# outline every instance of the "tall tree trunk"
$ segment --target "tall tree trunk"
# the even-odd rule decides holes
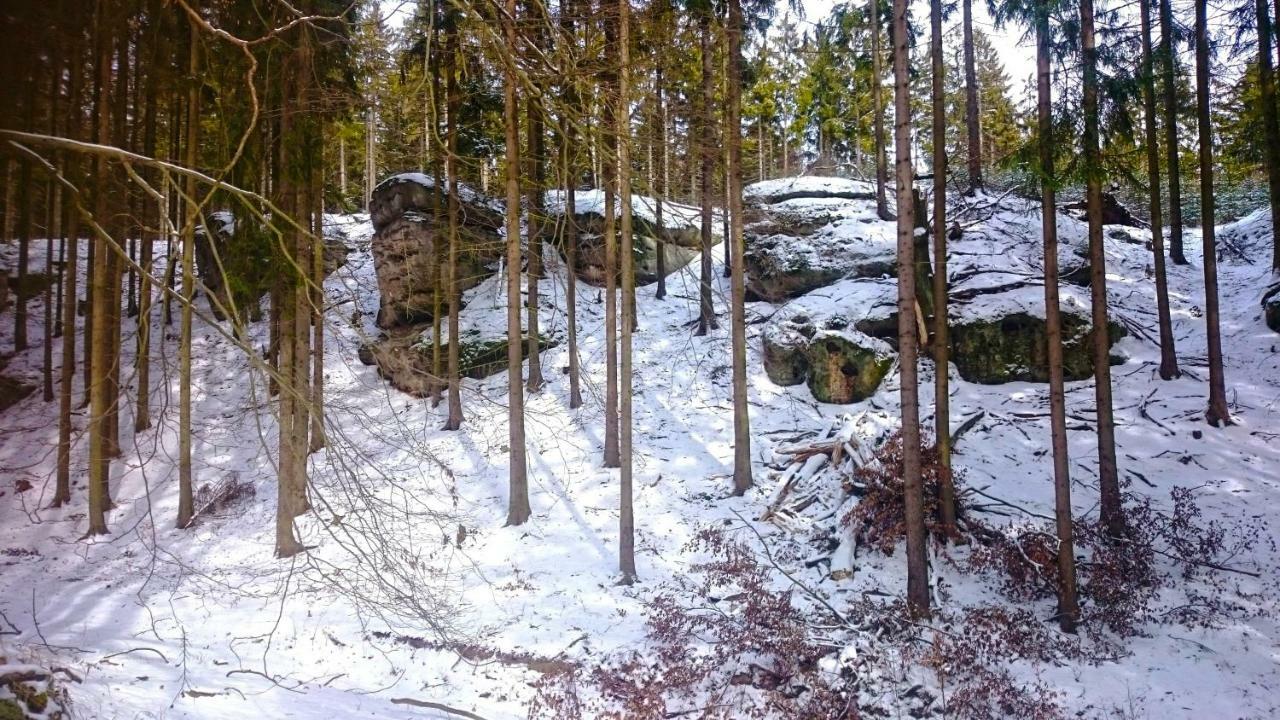
[[[438,230],[433,232],[431,247],[431,262],[434,279],[432,285],[432,339],[431,343],[432,365],[430,391],[433,408],[440,402],[446,362],[442,334],[442,303],[444,299],[447,268],[447,248],[442,247]],[[424,122],[424,148],[433,143],[438,135],[439,122],[438,117],[442,99],[447,103],[445,81],[440,75],[442,70],[439,49],[439,16],[433,15],[433,38],[424,71],[431,72],[430,109]],[[445,153],[424,151],[429,161],[424,157],[424,167],[429,167],[431,172],[433,228],[447,227],[447,213],[444,183],[442,179],[441,163],[449,164],[450,160]]]
[[[122,254],[125,250],[126,239],[130,233],[129,186],[122,182],[112,184],[116,207],[111,209],[117,216],[106,226],[116,237],[107,251],[109,279],[109,301],[105,338],[109,348],[108,378],[109,412],[107,419],[107,451],[111,457],[121,457],[121,449],[119,427],[124,404],[121,400],[122,301],[124,294],[121,280],[124,275]],[[129,74],[129,39],[127,25],[122,24],[123,30],[117,41],[116,56],[115,111],[112,135],[115,146],[128,149],[129,107],[129,88],[133,80]]]
[[[3,216],[3,233],[0,237],[2,241],[9,242],[16,239],[15,230],[15,190],[20,182],[15,176],[15,169],[18,163],[11,155],[5,159],[5,182]],[[0,272],[0,314],[8,309],[9,295],[8,277],[7,273]],[[16,294],[17,288],[14,288]]]
[[[34,199],[32,189],[33,182],[31,160],[24,158],[20,162],[19,183],[18,256],[15,288],[14,337],[14,352],[22,352],[28,348],[28,295],[29,249],[33,231]]]
[[[1094,0],[1080,0],[1081,43],[1083,58],[1083,80],[1084,150],[1092,306],[1092,357],[1094,366],[1101,514],[1110,534],[1117,537],[1123,534],[1124,522],[1118,478],[1115,443],[1110,361],[1105,256],[1102,216],[1102,167],[1099,143],[1099,122],[1097,56],[1094,27]]]
[[[308,453],[315,453],[326,446],[327,440],[324,424],[324,337],[325,278],[324,259],[323,150],[324,136],[321,123],[317,120],[312,127],[316,142],[313,146],[317,156],[312,158],[313,166],[309,168],[310,182],[309,201],[313,236],[311,260],[311,348],[310,425]]]
[[[1170,0],[1159,0],[1161,12],[1160,20],[1161,30],[1161,58],[1163,78],[1167,165],[1169,177],[1169,257],[1176,264],[1183,265],[1187,264],[1183,249],[1183,227],[1180,186],[1181,177],[1180,164],[1180,151],[1178,139],[1178,113],[1179,107],[1175,69],[1176,61],[1173,44],[1173,12]]]
[[[963,0],[962,7],[963,43],[966,105],[967,157],[969,193],[980,191],[983,187],[982,168],[982,150],[978,84],[976,73],[975,52],[972,22],[972,0]]]
[[[632,499],[633,451],[632,403],[633,395],[632,340],[634,316],[635,265],[632,259],[632,207],[630,152],[629,81],[630,0],[618,0],[619,28],[618,48],[619,62],[617,133],[619,188],[621,199],[621,214],[620,225],[622,268],[621,376],[620,403],[620,520],[619,566],[623,584],[633,584],[636,578],[634,543],[634,519]]]
[[[150,369],[153,280],[155,234],[147,230],[144,220],[140,239],[139,262],[141,269],[135,358],[136,392],[134,419],[134,432],[138,433],[150,428]],[[143,152],[147,157],[156,157],[158,119],[157,82],[152,78],[148,83],[145,98]],[[165,228],[168,221],[167,186],[162,185],[157,197],[143,195],[143,216],[153,218],[157,229]],[[161,40],[157,38],[151,62],[158,65],[162,59]],[[147,176],[153,184],[158,184],[159,173],[149,172]]]
[[[516,61],[515,54],[518,47],[515,28],[516,0],[506,0],[506,11],[502,19],[507,52],[512,55],[505,59],[504,115],[506,148],[506,189],[507,301],[509,440],[509,499],[507,525],[521,525],[529,519],[531,513],[528,494],[523,387],[521,375],[522,358],[521,337],[521,257],[519,227],[520,199],[519,175],[520,169]]]
[[[1280,120],[1277,116],[1276,93],[1272,48],[1273,36],[1269,5],[1267,0],[1256,0],[1258,39],[1258,76],[1264,126],[1266,163],[1273,228],[1280,228]],[[1280,273],[1280,239],[1273,234],[1273,245],[1272,270]]]
[[[1140,0],[1142,79],[1149,190],[1150,216],[1161,356],[1159,371],[1161,378],[1167,380],[1175,378],[1180,374],[1175,351],[1175,340],[1172,332],[1163,239],[1159,146],[1156,117],[1157,107],[1155,92],[1155,77],[1152,56],[1151,21],[1151,0]],[[1258,1],[1265,4],[1265,0]]]
[[[569,407],[574,410],[582,405],[578,348],[576,307],[577,303],[577,252],[576,187],[578,176],[576,127],[569,121],[566,113],[560,113],[559,124],[560,130],[562,175],[565,185],[563,225],[566,266],[566,315],[570,393]],[[561,14],[562,33],[572,44],[574,51],[578,49],[574,25],[577,8],[577,0],[567,0],[566,5],[567,12]],[[566,106],[572,110],[581,110],[581,102],[574,85],[570,84],[566,92]]]
[[[1065,394],[1059,294],[1058,252],[1054,168],[1054,157],[1057,149],[1054,145],[1051,88],[1051,43],[1048,6],[1041,2],[1035,9],[1037,52],[1037,107],[1040,161],[1042,178],[1042,231],[1044,247],[1044,274],[1047,359],[1049,373],[1051,436],[1054,475],[1056,528],[1058,537],[1058,619],[1062,631],[1073,632],[1080,616],[1077,598],[1068,450],[1065,417]]]
[[[698,143],[701,168],[698,174],[701,209],[701,250],[700,267],[699,320],[696,335],[702,336],[719,327],[714,310],[712,296],[712,178],[715,160],[714,147],[714,131],[712,127],[712,61],[710,41],[711,10],[707,8],[698,11],[698,26],[701,61],[700,91],[696,105],[697,122],[701,131]]]
[[[930,612],[923,489],[921,470],[917,364],[918,342],[916,310],[913,174],[911,155],[911,124],[907,0],[894,0],[892,31],[894,47],[894,99],[896,194],[897,203],[898,321],[902,427],[904,496],[907,543],[908,580],[907,597],[909,611],[916,617],[928,617]]]
[[[55,493],[51,506],[58,507],[70,502],[70,460],[72,440],[72,416],[76,337],[75,328],[78,292],[77,283],[79,251],[79,215],[71,201],[64,204],[66,216],[64,225],[65,235],[63,298],[61,305],[62,321],[64,332],[62,347],[59,389],[59,427]],[[83,75],[75,66],[83,60],[81,42],[79,36],[73,41],[70,55],[72,59],[68,95],[68,107],[75,109],[68,114],[67,134],[70,139],[81,139],[82,130],[80,109],[83,103],[81,79]],[[73,183],[81,179],[79,158],[71,154],[66,161],[66,173]]]
[[[872,65],[871,91],[873,106],[873,115],[876,173],[876,206],[878,216],[884,221],[892,220],[893,216],[888,209],[886,190],[888,179],[887,156],[884,121],[885,109],[882,94],[882,63],[880,14],[880,0],[869,0]]]
[[[451,26],[448,32],[444,67],[446,90],[446,172],[448,181],[447,208],[448,233],[447,290],[449,309],[448,325],[450,342],[448,348],[447,370],[448,382],[448,415],[444,429],[455,430],[460,428],[464,420],[460,392],[460,343],[456,340],[460,337],[459,316],[461,299],[459,284],[459,212],[457,158],[457,117],[461,107],[461,98],[457,84],[458,32],[456,26]]]
[[[935,369],[935,436],[940,468],[940,509],[943,525],[949,537],[956,534],[956,505],[954,484],[951,472],[951,457],[949,399],[949,343],[947,267],[946,186],[948,167],[946,148],[946,128],[943,47],[943,12],[941,0],[930,0],[932,87],[933,179],[933,216],[932,221],[934,262],[933,273],[934,332],[933,345]]]
[[[339,177],[339,188],[340,206],[345,209],[347,200],[347,184],[345,138],[344,134],[340,129],[338,133],[339,147],[338,163]]]
[[[654,111],[655,117],[656,142],[661,150],[657,154],[658,168],[653,172],[654,180],[656,241],[657,249],[657,285],[654,299],[663,300],[667,294],[666,281],[667,268],[666,259],[666,245],[662,238],[664,229],[663,218],[663,203],[667,188],[666,181],[666,122],[667,112],[664,100],[665,89],[663,63],[656,59],[654,79],[655,107]]]
[[[29,253],[33,230],[35,206],[31,160],[24,157],[19,161],[18,252],[16,272],[14,325],[14,352],[22,352],[28,348],[28,291]],[[36,79],[32,73],[23,80],[25,100],[23,110],[25,116],[24,129],[36,132]]]
[[[527,262],[527,341],[528,371],[525,388],[531,393],[539,392],[545,384],[541,365],[538,314],[540,301],[539,292],[539,282],[543,275],[542,258],[545,215],[543,210],[544,198],[543,145],[544,123],[540,97],[531,97],[526,101],[527,129],[526,162],[528,169],[527,219],[528,245],[529,256]],[[541,53],[540,42],[534,41],[535,52]]]
[[[1201,200],[1201,225],[1205,287],[1205,315],[1209,370],[1209,398],[1206,419],[1212,426],[1231,425],[1232,421],[1226,399],[1220,328],[1215,227],[1215,203],[1213,173],[1213,135],[1210,110],[1211,96],[1210,78],[1209,37],[1207,14],[1207,0],[1195,0],[1196,66],[1196,82]]]
[[[110,409],[107,382],[109,357],[101,348],[91,353],[89,381],[86,385],[90,401],[89,440],[89,495],[87,536],[109,533],[105,515],[111,504],[109,489],[110,458],[106,444],[107,415]],[[109,97],[111,74],[111,43],[105,0],[95,2],[96,83],[95,112],[97,119],[96,136],[99,143],[107,142],[110,116]],[[106,239],[94,231],[91,242],[94,249],[91,290],[93,297],[91,318],[95,327],[105,331],[108,296],[108,272]],[[95,159],[94,182],[94,220],[100,225],[107,214],[108,164],[105,156],[100,155]]]
[[[603,131],[607,150],[602,161],[604,181],[604,225],[606,386],[605,397],[605,440],[602,465],[609,468],[619,467],[621,463],[620,454],[618,404],[618,330],[617,285],[620,260],[618,256],[615,218],[617,197],[616,193],[630,190],[618,188],[619,163],[617,159],[617,146],[621,139],[617,135],[618,115],[626,113],[618,93],[619,68],[608,54],[618,50],[618,29],[616,12],[606,0],[601,0],[600,6],[603,19],[606,59],[602,82],[604,87],[602,108],[604,112]],[[622,258],[626,262],[631,262],[631,258]]]
[[[741,130],[741,44],[744,25],[741,0],[729,0],[727,36],[727,94],[725,135],[728,147],[728,166],[726,172],[730,229],[724,241],[732,247],[730,284],[731,288],[732,379],[734,428],[734,495],[741,496],[753,485],[747,384],[745,298],[742,189]]]
[[[180,357],[179,444],[179,503],[176,527],[188,528],[194,516],[191,427],[192,339],[193,307],[195,285],[194,260],[195,225],[199,211],[195,204],[196,185],[194,177],[187,175],[184,191],[188,204],[188,216],[183,228],[182,247],[182,302],[179,348]],[[189,122],[186,130],[184,164],[189,168],[196,167],[199,122]],[[189,70],[191,79],[198,77],[199,57],[199,40],[196,24],[190,24]],[[187,116],[193,119],[199,117],[199,95],[197,86],[193,81],[189,86],[187,100]]]

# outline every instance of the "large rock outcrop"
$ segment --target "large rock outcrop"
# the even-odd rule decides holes
[[[669,275],[684,267],[696,257],[700,249],[700,233],[699,212],[697,208],[669,202],[662,202],[662,224],[659,230],[657,214],[658,204],[652,197],[632,195],[633,256],[637,284],[655,283],[659,276],[658,252],[663,252],[665,274]],[[574,215],[578,236],[575,272],[580,279],[594,285],[604,285],[606,281],[604,243],[605,208],[603,191],[598,190],[575,191]],[[553,191],[547,194],[546,212],[553,222],[559,222],[565,212],[566,200],[563,191]],[[620,208],[615,204],[615,223],[620,216]],[[620,259],[616,273],[621,269]]]
[[[215,317],[221,321],[233,307],[243,320],[262,320],[261,299],[270,291],[278,273],[278,266],[273,254],[278,243],[271,230],[256,218],[238,218],[233,212],[224,210],[208,213],[206,223],[196,228],[194,249],[196,270],[201,282],[209,290],[209,307]],[[350,250],[345,234],[340,228],[325,224],[323,228],[322,246],[325,277],[345,264]]]
[[[999,384],[1014,381],[1048,382],[1047,346],[1043,286],[1033,284],[978,296],[951,304],[950,321],[951,357],[962,379],[981,384]],[[1068,286],[1062,286],[1060,298],[1064,376],[1066,380],[1083,380],[1093,375],[1092,329],[1088,299]],[[1121,325],[1111,322],[1108,328],[1109,343],[1113,344],[1126,334]],[[1112,356],[1113,365],[1123,361],[1119,357]]]
[[[1267,326],[1275,332],[1280,333],[1280,286],[1276,286],[1263,295],[1262,305],[1264,314],[1264,319]]]
[[[363,363],[377,366],[380,375],[388,380],[393,387],[416,397],[429,397],[435,388],[443,386],[443,379],[434,372],[434,348],[429,335],[413,330],[397,329],[378,341],[364,346],[359,354]],[[481,379],[505,370],[507,366],[508,341],[505,335],[486,335],[477,330],[462,333],[459,349],[459,372],[462,377]],[[554,346],[557,340],[550,336],[540,336],[539,347],[543,349]],[[444,341],[441,346],[442,368],[446,367],[450,342]],[[522,334],[521,341],[522,358],[528,358],[528,336]]]
[[[377,323],[380,328],[405,327],[430,320],[438,290],[442,302],[447,304],[446,283],[438,268],[448,249],[447,225],[436,220],[435,183],[431,177],[417,173],[405,173],[388,178],[374,188],[369,212],[375,229],[371,247],[380,293],[380,304]],[[503,221],[501,203],[460,184],[457,189],[460,208],[458,271],[460,290],[472,288],[494,272],[490,266],[501,256],[503,245],[499,230]],[[446,199],[442,194],[441,208]]]
[[[755,298],[775,302],[796,297],[844,278],[876,278],[896,274],[896,223],[883,221],[876,214],[873,188],[867,183],[837,178],[804,177],[767,181],[748,186],[743,193],[750,203],[745,215],[744,242],[747,291]]]
[[[896,338],[896,287],[891,280],[844,280],[829,287],[810,293],[781,309],[766,325],[762,334],[764,365],[767,374],[775,384],[786,386],[806,383],[814,397],[823,402],[842,404],[860,401],[874,394],[893,362],[893,349],[885,339]]]

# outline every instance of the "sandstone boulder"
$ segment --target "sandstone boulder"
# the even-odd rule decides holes
[[[1047,339],[1043,310],[1043,286],[1033,284],[988,295],[981,295],[951,305],[950,320],[951,359],[963,379],[980,384],[998,384],[1015,381],[1048,382]],[[1093,375],[1092,332],[1088,299],[1068,286],[1061,286],[1061,305],[1064,376],[1066,380],[1084,380]],[[1123,327],[1113,321],[1108,328],[1109,342],[1113,344],[1126,334]],[[1123,360],[1113,355],[1112,361],[1115,365]]]
[[[663,252],[667,276],[684,267],[698,255],[700,248],[700,212],[697,208],[669,202],[661,203],[662,221],[660,230],[657,215],[658,203],[652,198],[633,194],[632,200],[633,254],[637,284],[641,285],[656,282],[659,276],[658,252]],[[603,192],[599,190],[581,190],[575,192],[574,215],[578,236],[575,272],[580,279],[594,285],[604,285],[606,281],[604,247],[605,206]],[[564,216],[566,201],[562,191],[554,191],[547,194],[546,211],[554,223]],[[620,209],[615,205],[615,233]],[[618,273],[622,265],[619,257]]]
[[[447,225],[436,221],[434,183],[430,177],[415,172],[390,177],[375,187],[371,203],[371,215],[375,229],[371,247],[379,287],[380,303],[377,324],[382,328],[405,327],[430,320],[438,293],[441,303],[447,307],[447,284],[438,273],[439,262],[443,262],[448,249]],[[492,264],[502,255],[503,243],[498,230],[502,225],[501,205],[465,186],[458,185],[460,212],[458,268],[460,291],[472,288],[493,273]]]
[[[873,280],[843,280],[821,290],[810,293],[785,306],[767,323],[762,334],[764,365],[767,374],[774,383],[785,386],[807,383],[814,397],[820,401],[841,404],[861,401],[874,393],[892,365],[893,349],[883,338],[896,337],[896,289],[893,281]]]
[[[772,302],[779,302],[831,284],[843,278],[877,278],[896,274],[896,223],[881,220],[875,210],[873,189],[865,183],[837,178],[802,177],[756,183],[744,191],[752,204],[745,214],[744,241],[747,290],[752,297]]]

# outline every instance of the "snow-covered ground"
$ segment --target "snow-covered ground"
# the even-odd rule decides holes
[[[439,702],[489,718],[522,718],[547,662],[596,663],[615,653],[646,649],[645,602],[687,573],[694,559],[681,550],[702,526],[759,516],[777,488],[775,444],[860,409],[897,413],[896,369],[874,397],[856,406],[819,405],[804,386],[775,387],[761,369],[759,323],[749,322],[749,385],[757,489],[731,498],[732,448],[727,287],[716,256],[714,278],[721,330],[696,338],[687,324],[697,314],[697,260],[670,278],[663,302],[640,288],[635,353],[635,495],[639,585],[617,586],[618,473],[602,468],[604,359],[602,291],[579,283],[578,314],[586,405],[568,409],[567,345],[555,346],[542,358],[548,385],[526,404],[532,519],[521,527],[505,527],[507,469],[506,374],[464,383],[464,430],[440,432],[446,408],[396,392],[357,359],[356,347],[374,333],[377,294],[366,217],[335,217],[354,246],[348,264],[327,280],[326,392],[330,447],[310,457],[314,511],[298,521],[309,552],[290,561],[273,558],[275,424],[262,380],[239,348],[209,322],[199,321],[194,334],[195,471],[197,487],[236,480],[255,494],[200,518],[193,529],[176,530],[176,323],[154,355],[154,428],[134,435],[129,408],[121,422],[124,456],[113,464],[111,536],[84,540],[86,441],[73,453],[73,502],[51,510],[58,415],[37,393],[0,415],[0,632],[0,654],[19,661],[71,667],[84,677],[69,690],[82,717],[448,717],[404,699]],[[1258,299],[1269,281],[1264,242],[1220,266],[1227,386],[1237,425],[1216,430],[1203,423],[1207,372],[1199,236],[1188,237],[1189,266],[1169,268],[1174,330],[1184,377],[1166,382],[1158,379],[1154,292],[1148,251],[1108,235],[1109,293],[1115,309],[1143,329],[1120,342],[1128,362],[1113,368],[1121,476],[1163,505],[1174,487],[1194,487],[1210,519],[1273,518],[1280,502],[1280,338],[1263,324]],[[1228,578],[1248,614],[1210,629],[1155,625],[1118,660],[1013,668],[1014,673],[1061,688],[1064,704],[1088,717],[1111,717],[1114,708],[1135,708],[1133,717],[1262,718],[1280,715],[1280,641],[1273,571],[1277,550],[1262,543],[1232,564],[1264,574]],[[952,374],[952,423],[986,412],[957,445],[955,461],[967,484],[1035,514],[1052,513],[1046,386],[1026,382],[982,387]],[[1010,201],[996,216],[968,227],[951,265],[1027,270],[1038,240],[1038,212]],[[905,588],[902,556],[863,555],[852,578],[832,579],[823,567],[793,566],[795,576],[841,605],[871,590],[900,596]],[[1095,437],[1087,422],[1069,434],[1077,514],[1096,514]],[[995,591],[944,561],[932,563],[953,604],[977,602]],[[9,360],[4,375],[37,382],[43,307],[31,302],[32,349]],[[1092,384],[1068,384],[1068,414],[1092,419]],[[544,303],[559,306],[565,288],[563,263],[553,263],[541,287]],[[1027,234],[1018,248],[978,240],[995,223]],[[468,292],[471,303],[505,304],[499,277]],[[925,423],[932,424],[932,366],[923,360],[921,386]],[[800,543],[771,523],[755,524],[772,543]],[[125,326],[125,378],[132,383],[133,332]],[[771,315],[778,307],[758,302],[748,306],[748,321]],[[12,314],[4,314],[0,348],[12,348]],[[542,327],[563,328],[563,315],[550,308]],[[44,268],[43,242],[36,242],[31,267]],[[931,683],[924,670],[904,668],[903,676]],[[252,343],[263,345],[265,326],[251,327]],[[4,266],[12,268],[15,248],[4,246]],[[1030,608],[1049,618],[1051,602]]]

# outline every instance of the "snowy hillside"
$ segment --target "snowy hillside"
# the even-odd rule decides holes
[[[569,410],[566,344],[544,351],[547,387],[526,400],[532,521],[504,528],[508,464],[505,373],[463,383],[463,431],[440,431],[447,408],[395,391],[356,355],[377,334],[378,293],[368,216],[328,216],[352,248],[346,264],[326,280],[325,393],[330,447],[310,457],[313,511],[298,520],[307,552],[289,561],[273,558],[275,421],[263,378],[221,326],[201,318],[195,332],[196,503],[234,487],[228,498],[202,510],[193,529],[176,530],[176,353],[154,354],[155,427],[135,435],[122,419],[123,459],[114,464],[111,535],[84,540],[85,441],[74,447],[72,505],[51,510],[57,420],[37,391],[0,415],[0,655],[75,671],[68,692],[82,717],[228,718],[261,717],[407,718],[569,716],[551,703],[559,677],[590,678],[594,668],[618,668],[634,653],[658,666],[653,616],[665,596],[685,605],[707,604],[695,587],[711,552],[695,543],[706,528],[720,528],[754,549],[767,548],[769,588],[787,591],[802,615],[837,610],[849,622],[818,637],[832,649],[820,670],[834,678],[859,674],[859,703],[897,718],[921,706],[934,714],[951,691],[932,669],[906,661],[898,639],[868,622],[905,593],[905,560],[861,546],[855,554],[839,521],[853,504],[833,476],[800,508],[788,451],[835,431],[867,445],[893,430],[899,408],[896,363],[871,397],[850,406],[819,403],[806,386],[779,387],[765,374],[762,339],[770,320],[853,302],[883,302],[885,279],[845,280],[796,299],[747,304],[748,360],[755,486],[745,497],[730,497],[733,456],[728,322],[702,338],[688,324],[697,317],[698,260],[667,277],[667,299],[639,288],[635,342],[635,505],[639,585],[617,586],[618,476],[602,467],[604,358],[602,290],[578,283],[577,316],[586,405]],[[1219,265],[1228,394],[1237,425],[1217,430],[1204,423],[1206,354],[1199,238],[1188,237],[1188,266],[1168,266],[1173,325],[1183,377],[1161,381],[1151,260],[1143,230],[1108,228],[1106,244],[1111,312],[1128,333],[1115,347],[1114,388],[1121,476],[1131,492],[1169,510],[1179,489],[1189,489],[1209,522],[1263,528],[1249,548],[1222,562],[1231,569],[1161,592],[1132,636],[1084,659],[1013,657],[1005,667],[1015,686],[1045,685],[1065,712],[1083,717],[1280,717],[1280,637],[1275,510],[1280,504],[1280,338],[1264,324],[1260,302],[1270,277],[1267,242],[1243,243]],[[1046,383],[969,383],[951,368],[955,468],[971,493],[969,512],[996,527],[1036,524],[1054,512]],[[950,246],[955,321],[1007,301],[1038,313],[1039,207],[1016,199],[986,199],[955,211],[964,235]],[[932,568],[941,633],[960,633],[966,611],[989,606],[1027,610],[1053,636],[1053,599],[1012,600],[966,563],[972,547],[933,549]],[[1098,514],[1092,382],[1084,379],[1066,386],[1076,515]],[[827,243],[875,212],[865,183],[818,183],[836,206],[817,234]],[[466,329],[496,326],[506,305],[504,277],[496,274],[469,291]],[[548,248],[541,323],[545,332],[563,334],[564,262]],[[32,306],[33,348],[9,359],[0,374],[39,386],[43,305]],[[1062,215],[1063,273],[1080,262],[1084,225]],[[1221,231],[1224,237],[1271,237],[1265,212]],[[932,428],[933,364],[921,358],[922,424]],[[762,699],[740,684],[725,683],[720,700],[763,711]],[[718,244],[714,272],[716,310],[727,318],[728,285]],[[1231,607],[1220,613],[1185,612],[1213,590]],[[1088,290],[1064,285],[1064,305],[1088,307]],[[700,695],[670,706],[671,713],[716,702]],[[747,197],[789,203],[787,192],[747,191]],[[252,324],[248,345],[261,350],[268,329]],[[5,314],[0,347],[12,348],[12,315]],[[32,267],[44,268],[44,241],[33,243]],[[123,355],[132,363],[132,326],[127,324]],[[1012,294],[984,295],[982,289],[1006,285]],[[732,603],[733,587],[715,597]]]

